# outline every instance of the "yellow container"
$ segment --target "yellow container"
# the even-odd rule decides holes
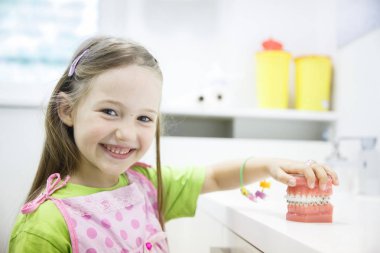
[[[256,85],[258,97],[258,106],[261,108],[273,108],[283,109],[288,107],[289,93],[288,95],[289,85],[289,70],[291,55],[285,51],[279,50],[267,50],[256,53]]]
[[[295,59],[295,70],[296,74],[295,81],[295,105],[296,109],[303,110],[328,111],[330,107],[330,97],[332,73],[332,64],[330,58],[325,56],[303,56]]]

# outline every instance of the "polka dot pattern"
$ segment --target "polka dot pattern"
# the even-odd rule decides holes
[[[132,219],[131,224],[132,228],[137,229],[140,227],[140,222],[136,219]]]
[[[127,240],[128,238],[127,232],[124,230],[120,230],[120,235],[123,240]]]
[[[87,220],[91,219],[91,215],[86,213],[82,215],[83,218]]]
[[[136,246],[139,247],[142,245],[143,241],[141,237],[137,237],[136,240]]]
[[[128,210],[132,210],[134,207],[134,205],[128,205],[130,206],[126,206],[125,209]]]
[[[117,221],[122,221],[123,220],[123,216],[121,212],[119,211],[117,211],[115,215],[115,217]]]
[[[144,180],[140,182],[138,176],[128,174],[130,180],[136,183],[110,191],[92,194],[90,198],[77,197],[68,199],[64,199],[65,207],[78,240],[79,252],[91,253],[104,252],[118,252],[122,253],[137,252],[143,252],[145,243],[152,245],[152,251],[168,252],[168,247],[164,239],[158,239],[161,241],[154,242],[149,238],[157,238],[156,234],[162,231],[155,210],[157,204],[156,193],[152,185]],[[164,245],[163,250],[160,250],[161,245]],[[122,196],[127,196],[125,200]]]
[[[90,227],[92,228],[88,228],[87,231],[87,236],[91,239],[95,239],[97,236],[97,232],[94,228]]]
[[[105,228],[107,229],[111,228],[111,224],[109,220],[108,219],[104,219],[102,220],[101,221],[101,225]]]
[[[105,242],[105,244],[108,248],[112,248],[114,244],[113,240],[109,237],[106,237]]]
[[[157,233],[157,229],[156,228],[155,229],[153,225],[149,224],[147,225],[146,226],[146,231],[151,234],[153,234]]]

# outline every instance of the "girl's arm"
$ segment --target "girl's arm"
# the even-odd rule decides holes
[[[327,166],[315,162],[310,164],[304,162],[273,158],[256,158],[252,157],[246,161],[244,172],[244,183],[247,184],[255,182],[270,176],[276,180],[290,186],[295,186],[295,178],[289,174],[304,174],[310,188],[314,188],[315,180],[317,177],[319,180],[319,186],[322,190],[327,183],[328,175],[330,175],[334,185],[339,185],[336,173]],[[228,161],[208,166],[206,169],[206,178],[202,189],[202,193],[238,188],[240,185],[240,168],[245,160],[235,160],[233,161]]]

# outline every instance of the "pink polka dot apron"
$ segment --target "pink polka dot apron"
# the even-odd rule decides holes
[[[60,211],[64,218],[69,231],[73,253],[95,253],[110,252],[125,253],[129,252],[138,253],[148,252],[161,253],[169,252],[166,236],[162,229],[158,220],[157,201],[157,192],[151,182],[142,175],[130,169],[126,171],[130,184],[112,191],[105,191],[84,196],[70,198],[58,199],[51,196],[53,192],[65,186],[69,177],[62,181],[58,173],[52,175],[48,178],[45,192],[32,201],[25,204],[21,211],[25,214],[30,213],[36,210],[40,204],[47,200],[53,201]]]

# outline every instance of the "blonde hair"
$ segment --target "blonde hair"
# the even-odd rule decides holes
[[[55,87],[48,104],[45,121],[45,127],[46,137],[43,150],[35,177],[27,198],[26,202],[30,201],[35,198],[42,191],[49,176],[54,173],[60,173],[61,177],[68,175],[77,168],[79,161],[79,151],[74,140],[72,127],[66,126],[61,120],[58,114],[58,107],[62,101],[61,101],[59,93],[64,92],[68,96],[70,103],[70,108],[74,108],[90,89],[89,83],[95,77],[110,69],[128,65],[135,65],[147,67],[153,70],[162,79],[162,73],[156,59],[142,46],[121,38],[109,37],[94,37],[85,41],[78,49],[72,58],[71,63],[76,59],[80,58],[76,66],[73,75],[69,75],[70,65],[65,71]],[[163,190],[161,173],[160,150],[160,121],[158,118],[156,132],[156,164],[157,170],[159,219],[162,226],[164,228],[163,209]]]

